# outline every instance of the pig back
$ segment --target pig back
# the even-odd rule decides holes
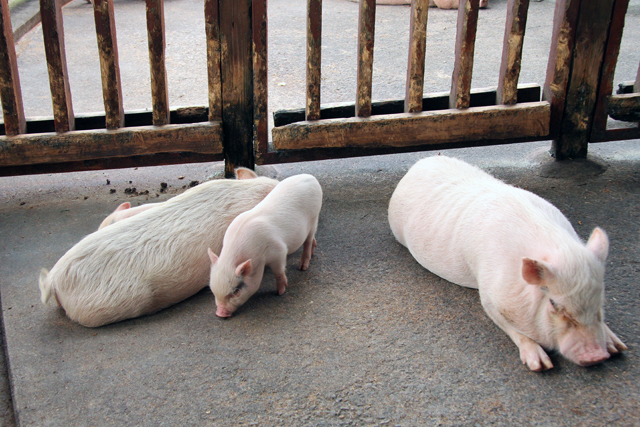
[[[254,207],[274,188],[278,181],[265,178],[247,180],[217,180],[204,183],[151,209],[88,235],[65,254],[50,271],[49,278],[58,300],[70,318],[86,326],[97,326],[153,312],[178,302],[194,294],[207,285],[209,272],[208,247],[220,251],[226,228],[237,215]]]
[[[389,221],[392,232],[398,241],[405,246],[420,264],[432,272],[454,283],[464,286],[478,288],[466,252],[475,239],[471,225],[474,206],[482,202],[479,197],[482,188],[492,184],[493,178],[478,169],[458,160],[442,156],[425,158],[416,163],[400,181],[391,198],[389,206]]]

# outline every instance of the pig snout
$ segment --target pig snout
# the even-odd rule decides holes
[[[216,315],[219,317],[223,318],[227,318],[231,317],[233,312],[227,309],[226,307],[222,306],[218,306],[216,311]]]
[[[586,367],[600,363],[608,359],[611,356],[607,350],[605,341],[601,344],[596,340],[583,333],[575,333],[569,335],[561,342],[560,349],[561,354],[571,361],[581,366]]]
[[[578,355],[577,359],[577,363],[581,366],[586,367],[594,365],[602,362],[606,360],[610,357],[609,353],[604,349],[597,349]]]

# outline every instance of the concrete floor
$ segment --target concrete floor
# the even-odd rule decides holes
[[[549,141],[508,146],[449,150],[445,153],[476,164],[508,182],[534,192],[558,206],[584,239],[597,224],[608,232],[611,242],[606,278],[606,321],[629,347],[629,351],[598,366],[582,369],[553,354],[554,370],[534,374],[520,363],[516,346],[484,315],[476,291],[453,285],[423,269],[392,236],[386,219],[387,202],[398,181],[414,162],[431,152],[258,167],[259,174],[281,179],[301,172],[314,174],[323,186],[324,200],[317,237],[319,247],[306,273],[295,269],[299,253],[288,258],[288,293],[277,298],[273,275],[267,274],[260,291],[227,322],[216,318],[213,297],[208,289],[160,313],[95,329],[84,328],[68,320],[60,309],[39,303],[38,269],[49,268],[123,200],[135,205],[170,198],[192,182],[218,177],[224,166],[220,163],[0,178],[0,287],[7,359],[9,385],[0,383],[0,420],[6,425],[42,426],[301,425],[560,425],[635,425],[640,418],[640,367],[637,354],[640,310],[636,285],[640,276],[640,143],[632,141],[590,145],[590,161],[558,164],[549,159]],[[270,6],[270,109],[303,106],[299,87],[305,73],[297,58],[305,37],[298,16],[305,3],[271,0]],[[65,25],[70,69],[76,112],[101,110],[99,79],[91,84],[96,64],[78,43],[88,39],[88,5],[78,0],[65,7]],[[381,52],[374,73],[374,99],[402,98],[405,61],[402,34],[395,37],[392,29],[406,26],[406,7],[380,7],[377,43]],[[39,27],[20,40],[19,50],[28,116],[50,114],[46,76],[41,74]],[[342,39],[327,37],[327,65],[322,98],[327,102],[353,99],[355,76],[338,65],[352,60],[355,30],[345,28]],[[190,73],[200,65],[199,42],[191,33],[174,30],[170,22],[197,22],[186,14],[201,7],[193,0],[171,0],[165,5],[170,46],[193,46],[167,62]],[[532,2],[528,32],[531,39],[524,82],[543,80],[553,2]],[[149,75],[143,57],[147,37],[135,38],[134,12],[144,3],[116,0],[116,20],[133,20],[118,29],[121,56],[129,49],[134,60],[120,61],[124,75]],[[198,74],[170,74],[171,106],[205,104],[207,94],[198,87]],[[496,50],[480,48],[474,87],[492,86],[497,74]],[[446,90],[451,58],[429,62],[426,92]],[[326,25],[339,30],[339,16],[352,17],[358,5],[342,0],[325,1]],[[505,1],[496,1],[480,14],[487,26],[485,45],[504,19]],[[143,108],[150,102],[143,84],[127,86],[123,76],[126,109]],[[438,34],[452,30],[455,13],[431,9],[429,26]],[[633,56],[618,69],[624,81],[640,62]],[[433,36],[433,51],[448,52],[450,40]],[[636,36],[639,26],[631,26],[627,35]],[[139,195],[124,194],[134,186]],[[638,6],[629,15],[638,20]]]

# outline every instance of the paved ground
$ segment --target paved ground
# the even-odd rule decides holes
[[[606,321],[630,347],[630,351],[594,368],[580,368],[554,355],[554,370],[538,375],[521,366],[515,345],[483,314],[476,291],[455,286],[422,269],[392,237],[386,218],[388,200],[397,182],[418,158],[438,153],[418,153],[260,167],[258,173],[280,179],[301,172],[317,175],[325,194],[317,237],[319,246],[307,273],[294,269],[300,253],[289,257],[287,294],[276,297],[274,276],[267,274],[261,290],[230,321],[216,318],[213,297],[208,290],[158,314],[95,329],[84,328],[69,321],[59,309],[40,304],[37,277],[40,267],[50,267],[124,199],[135,205],[170,198],[191,182],[217,177],[223,169],[220,163],[34,176],[0,178],[0,293],[13,404],[20,426],[222,425],[634,425],[640,418],[640,368],[637,355],[640,312],[636,285],[640,274],[640,143],[632,141],[591,145],[589,162],[555,164],[546,154],[550,142],[446,151],[492,172],[508,182],[537,193],[561,208],[584,239],[597,224],[606,230],[612,240],[607,273]],[[270,1],[271,109],[303,106],[300,86],[304,72],[299,60],[304,33],[303,2]],[[204,105],[206,96],[191,68],[201,63],[199,38],[173,28],[169,22],[198,22],[189,12],[202,13],[195,0],[167,1],[168,50],[183,46],[184,56],[174,53],[169,77],[172,105]],[[76,112],[101,110],[99,78],[92,81],[95,64],[88,51],[93,32],[85,3],[77,0],[66,6],[65,26]],[[340,22],[352,20],[356,4],[340,0],[325,0],[325,23],[336,31],[343,25],[342,37],[325,37],[328,47],[324,97],[326,102],[352,100],[354,76],[340,65],[352,60],[355,31]],[[379,8],[380,54],[374,77],[376,99],[400,98],[404,90],[405,44],[392,32],[407,15],[404,6]],[[27,116],[50,114],[46,78],[40,71],[41,36],[36,29],[19,42],[22,84],[27,86]],[[136,35],[135,14],[142,2],[116,1],[119,42],[134,60],[121,61],[122,72],[131,77],[149,75],[144,60],[146,35]],[[550,35],[551,2],[531,3],[531,29],[526,82],[542,82],[546,60],[544,34]],[[480,49],[475,87],[491,86],[497,72],[496,49]],[[452,59],[430,61],[426,91],[446,91]],[[149,101],[144,84],[124,83],[125,108],[145,108]],[[430,24],[436,35],[452,30],[455,13],[431,9]],[[480,15],[496,29],[504,15],[505,2],[497,1]],[[634,57],[623,62],[621,80],[630,80],[639,61]],[[434,36],[430,49],[450,53],[447,38]],[[10,405],[0,406],[0,417],[5,425],[12,425]],[[149,195],[125,195],[125,188],[134,188]],[[640,9],[636,5],[629,14],[637,20]]]

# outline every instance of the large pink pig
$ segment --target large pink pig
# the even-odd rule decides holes
[[[171,199],[124,220],[114,223],[87,236],[69,250],[48,273],[45,269],[40,274],[41,301],[46,304],[51,298],[64,308],[68,317],[85,326],[94,327],[155,312],[187,298],[206,286],[210,268],[207,248],[221,249],[225,231],[235,217],[257,205],[278,184],[276,180],[258,177],[254,179],[236,180],[214,180],[203,183]]]
[[[216,315],[220,317],[230,317],[235,310],[249,299],[260,288],[265,266],[269,266],[275,275],[278,295],[283,295],[287,285],[287,278],[285,272],[287,255],[303,247],[300,269],[306,271],[315,248],[315,234],[322,202],[322,190],[316,178],[306,173],[290,177],[280,182],[266,198],[251,210],[240,215],[231,223],[225,235],[221,252],[219,258],[210,248],[208,251],[211,262],[210,286],[215,297],[217,308]]]
[[[389,221],[394,235],[411,253],[421,265],[443,278],[459,285],[478,289],[483,307],[491,319],[506,332],[519,348],[521,359],[533,372],[553,368],[552,362],[543,348],[557,350],[570,361],[583,366],[596,365],[628,347],[605,325],[603,308],[605,263],[608,253],[608,238],[602,229],[596,227],[586,245],[579,238],[569,222],[556,207],[530,192],[507,185],[477,168],[459,160],[442,156],[425,158],[416,163],[399,183],[390,200]]]

